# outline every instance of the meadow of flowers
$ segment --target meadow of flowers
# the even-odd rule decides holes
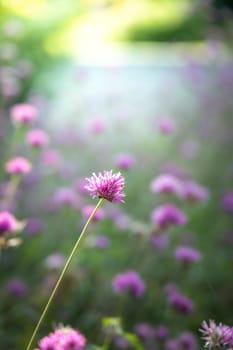
[[[141,82],[141,73],[134,83],[142,86],[140,90],[131,89],[127,95],[117,84],[118,78],[125,74],[125,68],[109,67],[99,71],[100,77],[105,77],[99,100],[93,98],[98,92],[75,99],[74,93],[61,88],[51,103],[46,96],[37,95],[28,82],[33,71],[31,61],[18,62],[11,45],[1,58],[0,152],[1,156],[0,185],[0,262],[1,270],[0,311],[0,349],[23,349],[51,350],[132,349],[197,350],[205,347],[212,349],[233,349],[233,302],[232,268],[233,228],[233,149],[232,145],[233,117],[233,63],[230,58],[222,59],[221,49],[209,42],[208,64],[185,57],[182,66],[175,68],[176,76],[160,89],[158,83],[143,94],[148,87]],[[74,67],[72,71],[72,83],[78,91],[84,89],[92,80],[93,68]],[[65,112],[58,107],[69,94],[74,105]],[[6,39],[10,43],[16,23],[5,28]],[[31,336],[50,298],[50,304],[32,340]],[[152,67],[149,75],[157,74],[156,67]],[[63,270],[62,281],[56,283]]]

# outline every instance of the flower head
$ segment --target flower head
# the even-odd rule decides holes
[[[159,226],[162,229],[166,229],[171,226],[174,225],[181,226],[185,225],[187,221],[187,217],[186,216],[182,211],[172,204],[164,204],[153,211],[151,215],[152,222]]]
[[[143,295],[145,291],[145,284],[144,282],[138,274],[134,271],[127,271],[127,272],[120,274],[116,275],[112,283],[113,288],[115,292],[119,293],[123,293],[127,292],[132,295],[136,297],[139,297]]]
[[[26,136],[26,142],[30,145],[34,147],[35,147],[39,148],[44,146],[48,144],[49,140],[49,138],[48,136],[43,130],[39,129],[33,129],[28,132]]]
[[[174,292],[168,295],[168,301],[169,305],[173,308],[173,310],[179,313],[186,314],[188,314],[192,312],[194,308],[194,305],[191,299],[190,299],[184,295],[183,295],[178,292]]]
[[[113,174],[111,169],[111,171],[104,171],[104,174],[98,173],[98,177],[94,172],[92,177],[91,178],[87,178],[85,179],[89,182],[88,183],[85,187],[92,197],[104,198],[111,202],[120,203],[120,202],[124,202],[123,198],[125,197],[124,193],[122,191],[124,187],[124,179],[121,174],[120,172]]]
[[[179,260],[183,262],[196,262],[200,260],[201,259],[201,255],[199,251],[191,247],[187,246],[178,246],[175,251],[175,257]]]
[[[30,123],[36,119],[37,115],[37,109],[33,106],[29,104],[16,104],[11,108],[10,113],[11,117],[13,121],[19,124],[26,124]]]
[[[7,172],[11,174],[25,174],[31,171],[31,166],[30,162],[26,159],[22,157],[17,157],[8,161],[5,166]]]
[[[152,192],[158,193],[171,194],[175,194],[180,195],[181,193],[181,184],[179,180],[173,175],[169,174],[163,174],[159,176],[152,180],[150,187]]]
[[[228,326],[221,323],[217,325],[214,320],[209,320],[209,324],[205,321],[202,322],[202,327],[199,331],[203,334],[203,338],[205,341],[205,347],[207,347],[211,349],[221,348],[225,346],[233,346],[233,328]]]
[[[116,162],[117,167],[123,170],[129,170],[135,165],[136,161],[135,157],[133,155],[125,153],[121,153],[123,154],[118,154],[115,159],[115,164]]]
[[[18,226],[18,222],[14,216],[10,213],[6,211],[2,212],[0,212],[0,236],[5,234],[7,232],[13,232],[17,230]]]
[[[86,340],[84,336],[77,330],[74,329],[70,327],[60,327],[52,333],[51,333],[44,337],[39,341],[39,348],[38,350],[70,350],[70,349],[75,350],[82,350],[84,349],[86,344]]]

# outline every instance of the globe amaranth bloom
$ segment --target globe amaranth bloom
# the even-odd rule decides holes
[[[209,199],[209,193],[208,189],[193,181],[185,181],[183,184],[182,193],[182,197],[189,202],[203,202]]]
[[[26,159],[22,157],[17,157],[8,161],[5,166],[6,171],[10,174],[25,174],[31,171],[31,166],[30,162]]]
[[[124,199],[125,195],[122,191],[124,187],[124,179],[121,174],[120,172],[113,174],[111,169],[111,171],[104,171],[104,174],[98,173],[98,177],[94,172],[92,177],[91,178],[87,178],[85,179],[89,182],[88,183],[85,187],[90,194],[93,198],[97,197],[99,198],[103,198],[111,202],[120,203],[124,202],[123,197]]]
[[[190,299],[186,296],[182,294],[177,291],[173,292],[171,292],[168,296],[168,303],[172,308],[175,311],[179,313],[186,314],[188,314],[192,312],[194,308],[194,305],[191,299]]]
[[[180,195],[182,190],[181,184],[180,180],[175,177],[174,175],[170,174],[163,174],[153,179],[150,186],[151,191],[157,193],[169,194],[173,194]]]
[[[181,226],[185,225],[187,221],[187,217],[186,216],[182,211],[172,204],[164,204],[159,207],[155,208],[151,215],[151,218],[152,222],[162,229],[166,229],[173,225]]]
[[[4,212],[0,212],[0,236],[4,235],[7,232],[13,232],[17,230],[19,226],[19,224],[15,217],[10,213],[6,211],[2,211]]]
[[[21,104],[17,104],[12,107],[10,111],[10,116],[11,114],[12,121],[18,124],[28,124],[35,120],[37,117],[38,112],[36,108],[32,105],[23,103]]]
[[[48,144],[49,142],[49,138],[46,132],[40,129],[33,129],[28,132],[26,136],[26,140],[27,144],[28,144],[34,147],[39,148],[40,148]]]
[[[221,323],[217,325],[214,320],[209,320],[209,324],[205,321],[202,322],[202,327],[199,331],[203,334],[203,338],[205,342],[205,347],[207,347],[210,349],[215,349],[222,348],[231,349],[233,346],[233,327],[230,327]]]
[[[182,262],[187,263],[196,262],[200,260],[201,259],[201,255],[199,251],[191,247],[187,246],[178,246],[175,251],[175,257]]]
[[[38,342],[39,346],[40,347],[35,350],[71,350],[69,349],[76,350],[83,350],[85,347],[86,343],[86,339],[79,331],[74,329],[70,327],[60,327],[53,332],[44,337]]]
[[[139,297],[143,295],[145,291],[145,284],[144,282],[138,274],[137,272],[133,271],[127,271],[127,272],[116,275],[112,283],[113,290],[117,293],[128,293],[136,297]]]
[[[130,170],[136,164],[136,160],[134,156],[132,154],[122,153],[123,154],[118,154],[115,158],[115,162],[117,167],[123,170]]]

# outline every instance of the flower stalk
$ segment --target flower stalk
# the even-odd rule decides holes
[[[45,317],[52,302],[61,283],[63,279],[65,274],[68,269],[73,258],[83,238],[84,237],[88,227],[99,208],[101,207],[105,199],[100,197],[99,201],[91,214],[84,227],[72,250],[68,258],[58,279],[55,286],[52,291],[47,303],[44,308],[39,320],[33,332],[28,344],[26,348],[26,350],[30,350],[34,340]]]

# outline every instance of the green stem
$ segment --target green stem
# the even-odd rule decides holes
[[[26,348],[26,350],[30,350],[32,344],[42,323],[53,300],[56,293],[71,262],[79,246],[81,241],[85,234],[89,225],[97,211],[100,208],[104,201],[104,198],[101,198],[97,204],[89,218],[86,223],[82,231],[73,248],[68,258],[60,275],[52,292],[48,300],[47,304],[46,304],[38,322],[33,332],[30,340]]]

